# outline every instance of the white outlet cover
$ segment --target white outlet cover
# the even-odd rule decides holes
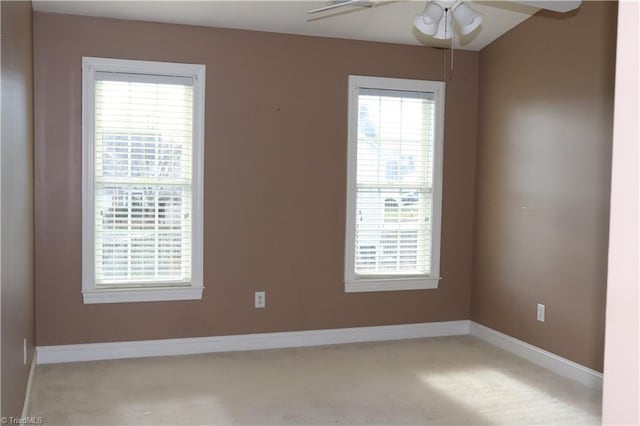
[[[255,302],[254,304],[255,308],[264,308],[266,304],[266,296],[264,291],[258,291],[256,292],[255,293]]]
[[[23,343],[23,364],[26,365],[27,363],[27,338],[24,338]]]
[[[538,304],[537,307],[537,320],[541,322],[545,322],[545,305],[541,304]]]

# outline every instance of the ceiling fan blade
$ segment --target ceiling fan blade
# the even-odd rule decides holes
[[[307,14],[312,14],[326,11],[336,9],[341,7],[350,6],[371,7],[376,1],[368,0],[337,0],[326,6],[308,11]]]
[[[542,9],[563,13],[576,9],[581,5],[582,1],[578,0],[511,0],[511,2]]]

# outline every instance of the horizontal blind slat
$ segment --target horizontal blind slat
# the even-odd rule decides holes
[[[189,86],[193,86],[193,78],[189,77],[168,75],[156,75],[133,73],[101,71],[97,71],[94,78],[98,81],[107,81],[124,83],[124,85],[130,85],[134,83],[166,85]]]

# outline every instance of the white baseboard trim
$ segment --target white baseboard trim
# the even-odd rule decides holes
[[[480,339],[523,358],[533,363],[550,370],[557,374],[570,379],[575,380],[591,388],[602,389],[603,377],[602,373],[596,371],[537,347],[487,327],[474,322],[470,322],[470,334]]]
[[[28,378],[23,407],[21,418],[24,419],[28,416],[30,404],[31,394],[35,372],[36,367],[37,363],[37,351],[34,351],[30,368]]]
[[[298,347],[376,341],[385,341],[420,338],[462,335],[471,335],[523,358],[567,378],[572,379],[592,388],[602,389],[602,374],[567,359],[492,329],[468,320],[455,321],[317,330],[266,333],[190,338],[167,339],[125,342],[99,343],[49,346],[38,346],[33,360],[28,383],[24,412],[27,412],[32,379],[36,364],[45,364],[131,358],[196,354],[205,353]]]
[[[324,345],[374,341],[383,341],[458,335],[469,335],[469,320],[363,327],[267,333],[206,337],[139,341],[48,346],[37,346],[37,363],[42,364],[162,356],[195,354],[216,352],[239,351]]]

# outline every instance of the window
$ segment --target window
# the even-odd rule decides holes
[[[347,217],[345,260],[345,288],[347,292],[404,290],[437,288],[439,279],[440,222],[445,83],[440,82],[357,76],[349,76],[349,111]]]
[[[83,276],[82,290],[85,303],[103,303],[200,299],[203,291],[203,153],[205,65],[199,65],[107,59],[84,57],[83,62]]]

